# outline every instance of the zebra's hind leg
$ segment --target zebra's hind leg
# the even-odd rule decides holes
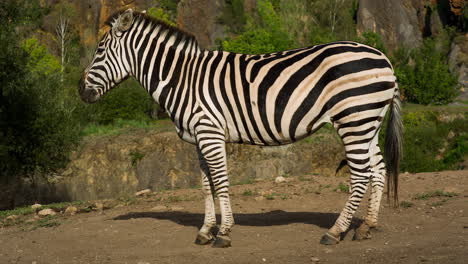
[[[211,185],[208,177],[209,173],[208,167],[204,161],[204,159],[200,159],[200,163],[202,175],[202,189],[205,196],[205,210],[204,223],[198,233],[196,238],[195,243],[199,245],[205,245],[211,243],[215,238],[213,233],[217,223],[216,224],[216,220],[214,198]],[[201,157],[201,155],[198,156]]]
[[[378,217],[385,181],[386,170],[384,161],[377,140],[378,137],[376,136],[374,141],[371,146],[371,167],[372,175],[370,181],[370,192],[368,210],[367,215],[363,223],[356,230],[353,240],[371,239],[371,229],[377,227]]]
[[[322,238],[320,244],[331,245],[339,243],[342,233],[347,231],[349,227],[354,214],[358,207],[367,189],[370,177],[371,177],[369,151],[369,140],[362,139],[362,136],[357,137],[352,133],[346,133],[342,134],[340,130],[338,131],[341,136],[345,145],[346,156],[351,175],[351,193],[343,209],[335,223]],[[365,134],[369,137],[374,137],[375,129],[368,134]]]

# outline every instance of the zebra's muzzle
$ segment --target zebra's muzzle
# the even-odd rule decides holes
[[[86,86],[85,79],[82,77],[79,82],[79,94],[82,100],[87,103],[92,103],[96,102],[99,98],[99,94],[97,90],[94,88],[87,88]]]

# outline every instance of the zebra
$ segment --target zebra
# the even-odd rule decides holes
[[[351,176],[350,196],[335,223],[321,238],[320,243],[327,245],[339,243],[340,237],[349,227],[354,214],[369,187],[370,191],[368,211],[363,223],[357,228],[354,238],[359,240],[370,238],[370,230],[377,226],[379,209],[386,180],[388,200],[394,205],[398,205],[398,176],[400,157],[402,153],[402,133],[401,106],[399,90],[391,63],[383,53],[374,48],[351,41],[343,41],[266,54],[252,55],[206,50],[199,46],[194,36],[142,13],[129,9],[110,16],[106,23],[109,29],[100,40],[93,59],[82,75],[79,85],[79,93],[82,100],[88,103],[94,103],[112,88],[132,75],[170,116],[181,139],[195,145],[199,156],[202,179],[202,188],[205,198],[205,213],[203,225],[198,232],[195,243],[201,245],[210,244],[214,247],[231,247],[231,230],[234,224],[229,195],[229,186],[225,143],[236,143],[266,146],[275,146],[293,143],[312,134],[325,124],[331,124],[342,139]],[[388,109],[389,113],[384,153],[380,151],[378,135]],[[215,201],[217,197],[221,213],[221,224],[216,235]]]

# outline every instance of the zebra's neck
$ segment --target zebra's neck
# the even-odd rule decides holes
[[[178,91],[184,84],[185,80],[184,76],[187,75],[189,70],[187,66],[191,61],[195,61],[197,57],[202,51],[195,38],[189,34],[150,18],[146,16],[141,16],[134,24],[133,29],[128,38],[130,51],[132,74],[149,93],[159,105],[171,114],[170,101]]]

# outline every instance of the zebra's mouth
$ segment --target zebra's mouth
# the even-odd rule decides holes
[[[81,78],[79,84],[79,93],[82,100],[87,103],[93,103],[97,101],[100,97],[100,95],[99,90],[103,88],[97,87],[90,87],[86,85],[84,78]]]

